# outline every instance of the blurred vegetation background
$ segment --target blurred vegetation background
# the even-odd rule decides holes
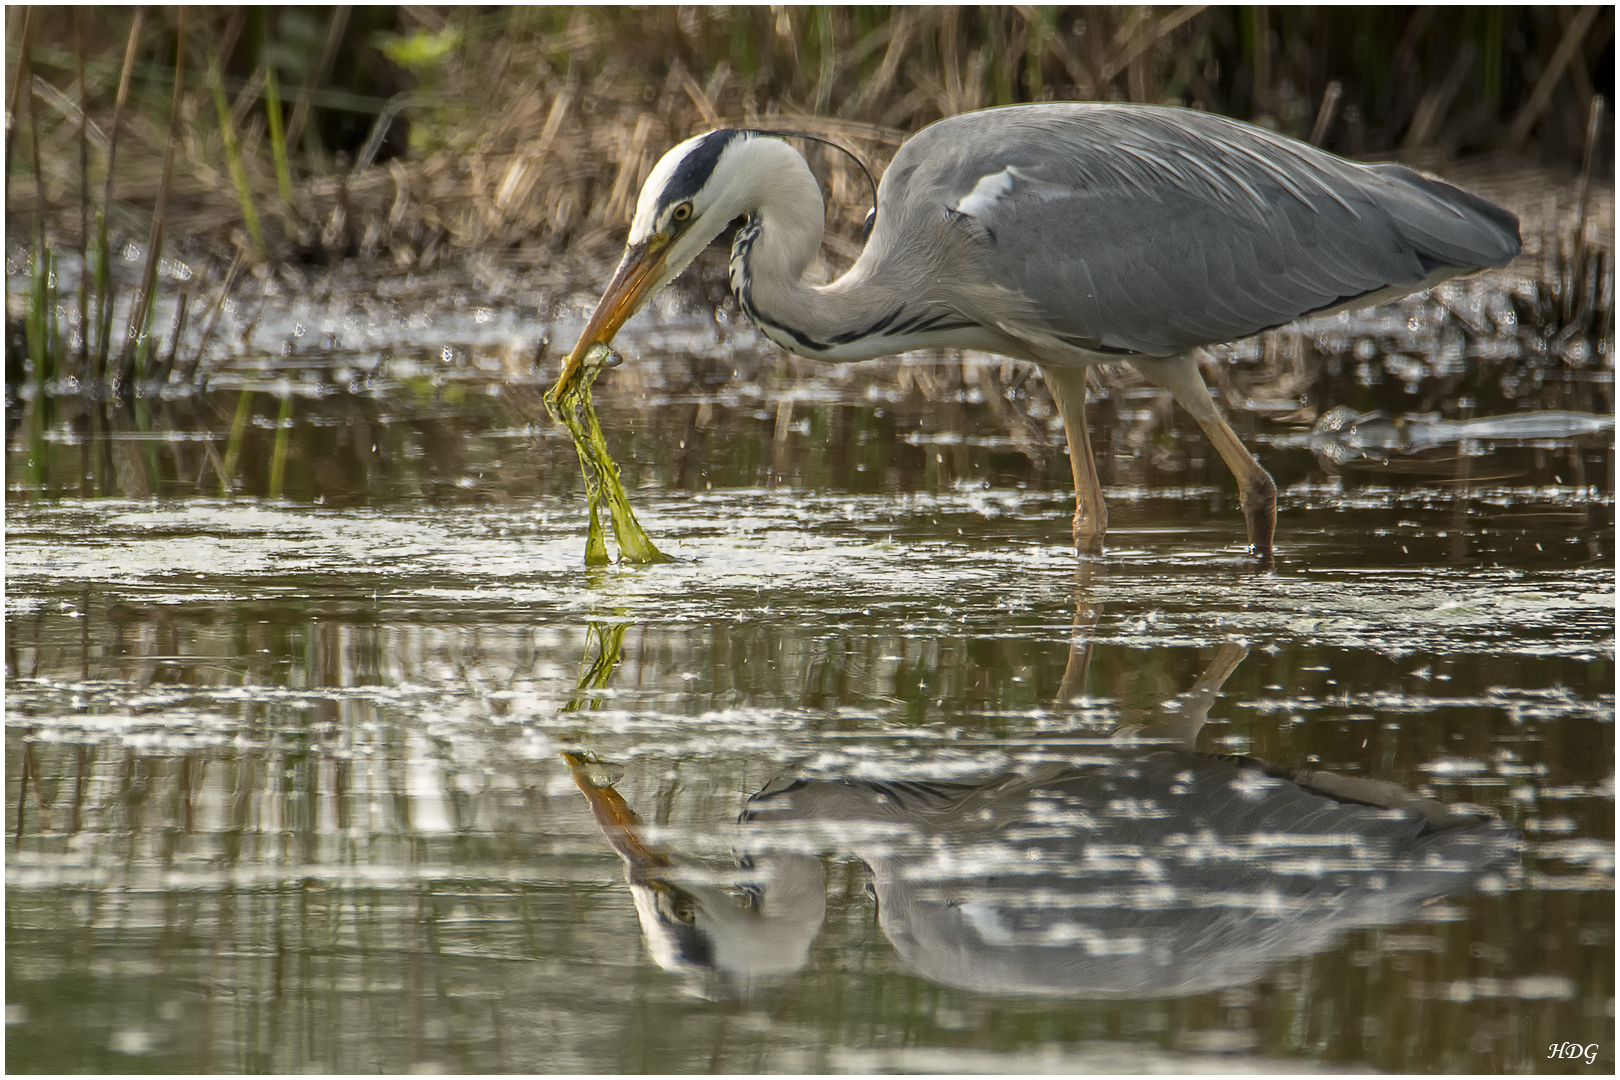
[[[1349,156],[1399,159],[1438,170],[1459,159],[1563,178],[1612,187],[1614,7],[1122,6],[1106,7],[324,7],[291,5],[236,7],[8,7],[6,17],[8,272],[32,280],[27,317],[7,324],[42,356],[56,348],[57,259],[84,266],[77,324],[95,328],[85,362],[128,374],[147,368],[160,254],[218,263],[224,293],[240,273],[270,266],[368,260],[406,270],[428,269],[460,251],[524,266],[598,263],[615,255],[641,183],[665,148],[695,132],[729,123],[789,126],[842,140],[880,170],[906,135],[943,116],[982,107],[1056,98],[1171,103],[1247,119]],[[830,191],[828,256],[853,259],[868,198],[858,172],[838,155],[813,146],[806,151]],[[125,286],[128,327],[112,327],[118,253],[145,252],[145,273]]]

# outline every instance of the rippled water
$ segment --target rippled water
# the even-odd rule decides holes
[[[149,396],[116,409],[27,396],[7,412],[7,1068],[19,1071],[1253,1071],[1613,1071],[1614,565],[1612,426],[1468,431],[1411,448],[1348,438],[1259,400],[1238,418],[1282,487],[1277,571],[1252,571],[1230,480],[1193,430],[1150,392],[1117,387],[1098,410],[1111,524],[1107,559],[1081,566],[1067,546],[1067,463],[1051,408],[1008,367],[953,358],[838,370],[712,353],[692,329],[644,343],[642,360],[606,378],[597,399],[641,518],[674,564],[584,571],[584,508],[571,447],[539,415],[526,347],[479,342],[435,353],[312,351],[268,367],[237,363],[205,395]],[[1596,1045],[1593,1062],[1547,1059],[1561,1042]],[[1299,393],[1326,402],[1338,386],[1327,373]],[[1602,379],[1541,403],[1571,408]]]

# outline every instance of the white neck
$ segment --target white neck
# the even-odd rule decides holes
[[[802,156],[785,143],[773,138],[755,138],[736,147],[735,174],[748,179],[737,188],[733,214],[749,215],[733,246],[731,282],[745,312],[776,342],[798,354],[828,360],[861,360],[901,351],[889,340],[845,340],[882,319],[902,303],[896,291],[880,287],[867,273],[869,261],[865,256],[837,281],[817,287],[806,282],[803,276],[819,253],[826,221],[821,190]]]
[[[939,246],[953,243],[948,230],[926,230],[882,212],[870,241],[855,264],[837,280],[818,287],[803,278],[819,252],[826,220],[820,189],[801,154],[777,138],[739,138],[726,147],[704,188],[708,199],[700,225],[676,241],[662,280],[672,279],[736,217],[747,218],[732,247],[731,282],[745,313],[774,341],[793,352],[816,359],[853,362],[928,347],[976,348],[1017,355],[1017,344],[971,317],[963,300],[967,283],[950,279],[950,268],[968,265],[968,261]],[[644,195],[631,238],[652,228],[657,202]],[[654,175],[648,189],[658,191]]]

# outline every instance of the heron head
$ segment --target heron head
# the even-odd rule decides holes
[[[694,867],[628,867],[627,878],[644,939],[654,961],[665,970],[692,978],[692,988],[709,997],[747,996],[769,979],[797,972],[808,964],[810,948],[825,921],[827,888],[824,868],[818,856],[792,852],[759,853],[740,874],[749,881],[740,888],[701,880],[713,872]]]
[[[681,273],[735,218],[758,209],[782,189],[808,184],[816,210],[820,210],[820,194],[802,156],[782,140],[748,129],[719,129],[686,140],[668,151],[654,167],[641,191],[621,260],[549,396],[558,401],[576,382],[585,356],[593,345],[610,343],[618,330],[657,290]],[[820,238],[821,219],[801,224]]]
[[[654,167],[641,191],[621,261],[565,365],[551,396],[559,398],[574,381],[584,357],[593,345],[611,342],[617,331],[658,289],[678,275],[740,213],[746,212],[755,171],[743,166],[741,148],[754,141],[771,142],[790,155],[794,151],[775,140],[756,140],[750,131],[721,128],[689,139],[669,150]]]

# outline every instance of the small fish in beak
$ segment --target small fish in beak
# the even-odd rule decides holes
[[[558,380],[546,396],[548,405],[562,404],[571,395],[578,392],[587,355],[597,346],[608,346],[625,322],[642,307],[663,276],[669,240],[658,233],[640,243],[629,246],[572,351],[564,363]]]

